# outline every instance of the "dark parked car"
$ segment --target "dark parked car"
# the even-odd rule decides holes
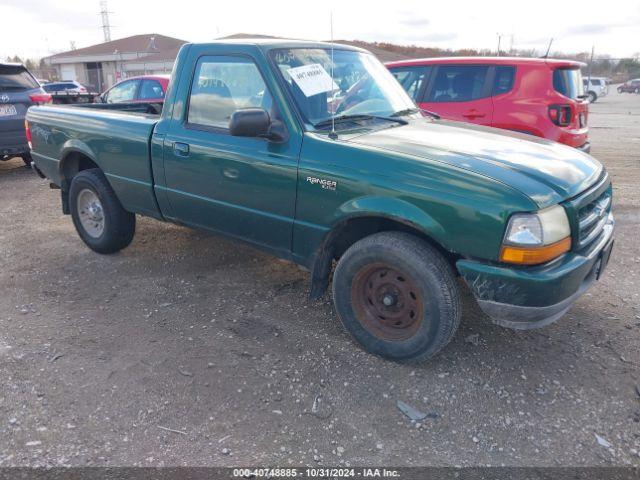
[[[640,93],[640,78],[635,78],[637,79],[632,79],[620,85],[617,89],[618,93]]]
[[[20,156],[28,166],[31,162],[30,151],[25,129],[25,117],[28,108],[33,105],[41,105],[51,102],[51,96],[45,92],[32,74],[22,64],[8,63],[0,63],[0,160],[7,160],[14,157]]]

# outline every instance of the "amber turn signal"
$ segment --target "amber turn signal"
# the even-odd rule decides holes
[[[502,247],[500,254],[500,260],[504,262],[525,265],[534,265],[544,263],[553,259],[570,250],[571,246],[571,237],[567,237],[559,241],[546,246],[534,247],[518,247],[506,245]]]

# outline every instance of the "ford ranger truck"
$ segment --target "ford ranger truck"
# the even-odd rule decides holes
[[[311,273],[310,298],[320,297],[331,282],[335,310],[347,330],[364,349],[395,361],[417,361],[432,357],[453,338],[461,317],[460,289],[469,287],[481,309],[497,324],[514,329],[539,328],[560,318],[604,270],[613,244],[612,189],[609,175],[598,161],[584,152],[541,138],[474,125],[441,120],[419,110],[386,68],[368,51],[343,45],[270,39],[187,44],[179,51],[161,114],[155,115],[111,105],[31,107],[27,116],[34,168],[61,189],[62,211],[70,214],[80,238],[94,251],[109,255],[126,247],[133,240],[137,214],[225,235],[306,267]]]

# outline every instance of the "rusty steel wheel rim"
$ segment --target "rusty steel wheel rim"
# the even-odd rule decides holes
[[[376,263],[363,267],[356,275],[352,283],[351,295],[352,303],[356,317],[365,329],[375,336],[383,340],[398,341],[406,340],[414,335],[419,329],[423,319],[424,307],[424,301],[415,281],[410,276],[396,268],[382,263]]]

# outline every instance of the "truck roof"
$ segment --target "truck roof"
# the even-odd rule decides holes
[[[321,48],[326,49],[332,46],[336,49],[357,51],[369,53],[367,50],[357,47],[345,44],[316,41],[299,40],[282,38],[238,38],[236,39],[222,39],[211,42],[198,43],[198,45],[247,45],[259,47],[266,50],[278,48]]]
[[[587,65],[578,61],[570,60],[524,57],[492,57],[484,56],[464,57],[436,57],[406,60],[386,63],[388,67],[407,66],[414,66],[438,63],[439,64],[458,64],[462,63],[469,64],[488,64],[502,65],[500,64],[511,65],[516,64],[541,65],[545,64],[551,67],[560,68],[579,68]]]

